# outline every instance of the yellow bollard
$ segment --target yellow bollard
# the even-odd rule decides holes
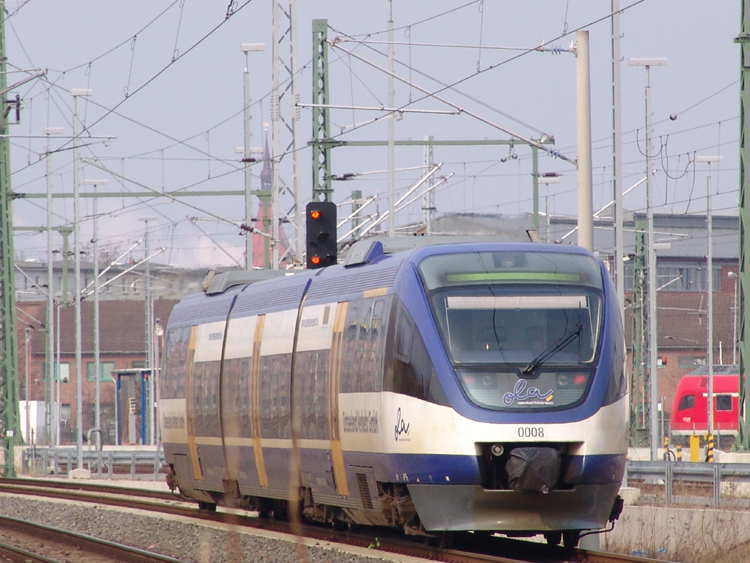
[[[681,462],[682,460],[682,447],[679,445],[677,445],[676,448],[676,460],[677,462]]]
[[[713,463],[714,459],[714,438],[712,434],[706,434],[707,441],[706,462]]]
[[[700,462],[700,436],[689,436],[690,450],[690,462]]]

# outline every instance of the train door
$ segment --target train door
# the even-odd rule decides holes
[[[343,345],[343,337],[348,306],[347,302],[337,303],[332,337],[328,379],[329,388],[328,397],[329,402],[328,406],[331,453],[332,471],[338,495],[349,496],[349,491],[347,482],[341,442],[339,414],[339,382],[341,370],[341,360]]]
[[[192,471],[194,480],[199,481],[203,479],[203,476],[199,460],[196,439],[196,425],[194,403],[194,397],[195,393],[194,382],[195,352],[198,330],[197,325],[191,328],[190,338],[188,346],[188,356],[186,368],[186,412],[188,439],[188,447]]]
[[[261,345],[265,323],[265,315],[260,315],[257,319],[254,332],[253,345],[250,367],[250,384],[249,388],[250,410],[250,428],[256,472],[259,486],[266,489],[269,485],[261,439],[260,402],[260,357]]]
[[[258,334],[259,317],[230,318],[227,329],[222,368],[221,399],[222,434],[227,474],[227,479],[244,486],[258,486],[251,478],[254,460],[250,458],[254,437],[252,433],[251,412],[252,399],[251,395],[252,375],[256,357],[254,349]]]
[[[188,372],[188,384],[189,394],[187,404],[189,427],[188,441],[194,473],[197,480],[199,474],[205,488],[223,493],[223,479],[226,473],[221,432],[220,403],[221,358],[226,321],[218,321],[199,325],[195,329],[195,336],[191,335],[191,346],[194,339],[194,349],[191,349],[192,359]]]

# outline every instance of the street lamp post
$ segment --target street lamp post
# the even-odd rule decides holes
[[[245,55],[244,82],[244,152],[243,156],[245,187],[246,225],[252,228],[252,179],[250,166],[251,160],[251,113],[250,109],[251,101],[248,52],[260,52],[265,49],[265,45],[261,43],[242,43],[241,50]],[[246,231],[246,270],[252,270],[253,266],[252,230]]]
[[[739,277],[737,273],[729,271],[728,276],[734,283],[734,291],[732,312],[733,318],[733,336],[732,359],[733,365],[737,365],[737,319],[738,315],[737,310],[737,297],[738,281]]]
[[[153,330],[154,345],[155,365],[155,371],[154,384],[156,395],[156,420],[159,421],[158,410],[159,412],[160,394],[159,388],[160,386],[160,355],[161,343],[164,332],[164,329],[160,322],[160,318],[156,318]],[[156,425],[156,434],[157,438],[156,443],[160,443],[161,439],[158,422]]]
[[[630,66],[644,66],[646,70],[645,100],[646,138],[647,211],[648,245],[647,263],[648,267],[648,315],[650,392],[650,456],[652,461],[657,461],[657,449],[659,444],[658,429],[658,416],[657,339],[656,296],[657,280],[654,231],[652,181],[651,106],[650,66],[666,66],[666,58],[632,58],[628,60]]]
[[[99,272],[98,221],[98,207],[96,193],[97,186],[104,186],[109,182],[105,179],[85,179],[84,184],[93,186],[94,195],[93,202],[93,241],[94,263],[94,343],[95,393],[95,412],[94,423],[95,433],[97,437],[96,447],[97,451],[101,450],[102,437],[101,428],[101,410],[100,387],[101,370],[100,353],[100,341]]]
[[[713,435],[715,407],[714,404],[714,396],[713,389],[714,385],[713,376],[714,353],[713,346],[713,262],[712,258],[713,254],[712,231],[711,200],[711,162],[721,162],[722,156],[696,156],[696,162],[704,162],[708,164],[707,187],[707,200],[706,204],[707,210],[706,216],[707,226],[707,291],[708,295],[707,300],[707,356],[708,378],[708,434]]]
[[[154,382],[154,354],[153,329],[154,325],[153,318],[153,300],[151,292],[150,261],[150,253],[149,222],[158,220],[155,216],[138,217],[137,219],[145,223],[145,255],[146,259],[145,263],[144,280],[145,314],[145,328],[146,342],[147,368],[149,372],[147,411],[146,419],[149,430],[149,444],[155,444],[155,400],[154,393],[155,389]]]
[[[47,409],[47,428],[50,444],[59,445],[57,428],[59,424],[59,411],[57,407],[58,402],[55,392],[55,382],[57,370],[55,359],[54,321],[55,317],[54,306],[54,276],[52,238],[52,170],[50,136],[63,134],[63,127],[49,127],[44,130],[47,137],[47,145],[45,153],[46,167],[47,209],[47,303],[46,321],[47,331],[47,380],[50,387],[49,394],[49,405]]]
[[[546,185],[545,200],[546,235],[545,240],[548,243],[552,242],[550,234],[551,226],[549,204],[549,184],[559,183],[559,176],[555,173],[547,173],[549,174],[541,175],[538,179],[538,183]]]
[[[24,361],[25,365],[25,410],[26,414],[24,443],[28,446],[32,444],[31,437],[30,405],[30,378],[29,371],[30,367],[29,356],[29,345],[31,328],[27,326],[25,329]]]
[[[83,429],[82,408],[82,371],[81,288],[81,271],[80,254],[81,250],[80,229],[80,199],[78,145],[79,128],[78,113],[78,98],[92,96],[92,89],[72,89],[70,93],[74,100],[73,138],[73,155],[74,165],[73,172],[74,194],[74,260],[75,268],[74,291],[75,303],[75,354],[76,376],[76,432],[77,466],[79,470],[83,469],[83,455],[82,451]]]

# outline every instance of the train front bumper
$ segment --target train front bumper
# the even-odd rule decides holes
[[[504,490],[489,490],[477,485],[421,485],[410,484],[408,488],[424,528],[429,531],[505,531],[509,532],[600,529],[606,525],[616,496],[620,487],[619,482],[608,484],[578,485],[570,490],[554,490],[547,493]]]

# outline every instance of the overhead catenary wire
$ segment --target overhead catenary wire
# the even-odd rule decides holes
[[[89,130],[107,117],[118,108],[139,93],[156,80],[170,68],[175,64],[180,61],[225,25],[230,19],[230,18],[250,4],[253,0],[247,0],[237,7],[222,20],[201,37],[188,47],[185,51],[180,53],[169,62],[147,79],[131,93],[124,97],[111,108],[93,122],[88,124],[84,129]]]
[[[452,89],[456,86],[473,78],[479,75],[498,68],[529,54],[536,49],[531,48],[498,63],[477,71],[453,82],[434,92],[423,90],[425,97],[433,97],[439,100],[439,94],[445,90]],[[553,42],[560,40],[571,34],[607,20],[613,15],[609,12],[608,14],[571,30],[564,30],[562,34],[554,38]],[[637,0],[617,12],[623,13],[646,1],[644,0]],[[572,160],[542,145],[539,149],[567,160]],[[387,70],[355,54],[356,57],[370,65],[380,69],[387,74]],[[512,133],[505,131],[507,133],[517,137],[525,142],[529,142],[529,140]],[[398,76],[393,76],[397,79],[408,84],[408,81]],[[336,46],[336,39],[328,41],[331,46]],[[345,52],[352,54],[351,51],[338,47]],[[408,104],[415,103],[425,98],[421,98]],[[529,143],[533,145],[536,143]]]
[[[194,205],[175,197],[168,193],[162,192],[143,183],[136,181],[108,168],[93,160],[87,159],[83,159],[86,163],[121,179],[155,193],[160,197],[164,197],[205,214],[240,229],[240,225],[234,221],[225,217],[213,213],[204,208]]]
[[[478,174],[474,174],[470,177],[477,178],[482,177]],[[104,158],[103,158],[99,160],[103,162],[107,160],[108,159]],[[204,146],[202,147],[196,147],[199,149],[203,149],[206,147]],[[206,156],[209,158],[214,158],[213,156],[209,155]],[[520,155],[522,159],[525,156],[521,155]],[[471,4],[475,4],[478,2],[473,2],[475,3],[471,3]],[[479,182],[476,183],[479,185]],[[220,160],[222,159],[218,159],[216,160]],[[232,164],[231,162],[230,165]]]

